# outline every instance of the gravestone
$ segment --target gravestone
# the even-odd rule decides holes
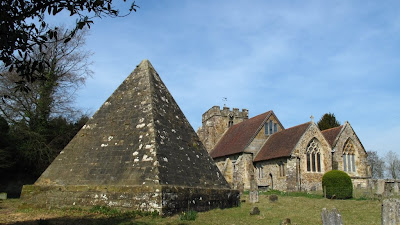
[[[0,194],[0,200],[6,200],[7,198],[7,193],[3,192],[1,193]]]
[[[381,224],[384,225],[396,225],[400,224],[400,200],[398,199],[388,198],[390,199],[384,199],[382,204],[381,213],[382,219]]]
[[[394,183],[393,192],[394,194],[398,194],[399,192],[399,188],[398,183],[395,179]]]
[[[376,194],[379,195],[383,195],[383,194],[385,190],[385,180],[381,179],[378,179],[377,181],[377,185]]]
[[[189,210],[204,211],[214,208],[223,208],[237,206],[240,200],[238,191],[232,190],[200,141],[196,133],[191,126],[156,71],[148,60],[143,60],[113,93],[93,116],[82,128],[34,184],[23,186],[21,198],[28,203],[44,207],[58,207],[103,205],[130,210],[156,211],[163,215],[169,215]]]
[[[250,188],[249,195],[249,202],[251,203],[255,203],[259,202],[259,198],[258,187],[256,180],[255,181],[254,176],[251,176]]]
[[[269,200],[270,202],[274,202],[278,201],[278,196],[274,194],[270,195],[269,196]]]
[[[260,211],[258,207],[253,207],[250,212],[250,215],[260,215]]]
[[[281,222],[281,225],[291,225],[291,219],[289,218],[287,218]]]
[[[324,207],[321,214],[322,220],[322,224],[325,225],[343,225],[343,224],[340,213],[338,211],[336,208],[333,208],[332,211],[329,211],[325,208]]]

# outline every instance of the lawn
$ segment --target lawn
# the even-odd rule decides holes
[[[240,207],[227,209],[217,209],[206,212],[197,213],[196,221],[180,220],[180,215],[164,218],[157,216],[136,212],[123,212],[106,208],[80,209],[82,208],[54,209],[50,210],[25,208],[19,199],[11,199],[0,202],[0,224],[77,224],[81,225],[88,224],[119,224],[123,225],[134,224],[233,224],[237,225],[242,224],[280,224],[284,219],[289,218],[293,224],[321,224],[321,215],[322,208],[332,209],[337,208],[341,214],[345,225],[358,224],[381,224],[381,202],[378,200],[332,200],[321,198],[316,195],[293,194],[289,195],[278,195],[278,202],[270,202],[267,195],[261,194],[259,203],[251,204],[246,201],[242,203]],[[260,215],[250,215],[249,212],[253,206],[257,206],[260,210]],[[248,195],[244,195],[241,199],[247,199]]]

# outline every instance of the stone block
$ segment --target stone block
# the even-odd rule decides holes
[[[250,212],[250,215],[259,215],[260,213],[260,211],[258,207],[253,207]]]
[[[381,222],[382,225],[396,225],[400,224],[400,200],[398,199],[384,199],[383,202],[381,210],[382,221]]]
[[[278,196],[276,195],[269,195],[269,200],[270,202],[274,202],[278,201]]]
[[[399,189],[398,182],[396,181],[394,181],[393,193],[398,194],[399,193]]]
[[[259,202],[259,195],[258,191],[250,191],[249,194],[249,202],[251,203],[255,203]]]
[[[378,182],[377,183],[376,194],[379,195],[383,195],[383,194],[385,190],[385,180],[381,179],[380,179],[376,181]]]
[[[281,222],[281,225],[291,225],[291,219],[289,218],[287,218]]]
[[[7,193],[0,193],[0,200],[6,200],[7,198]]]
[[[322,220],[322,224],[325,225],[343,225],[342,219],[340,214],[336,208],[332,209],[332,211],[329,211],[325,208],[324,207],[321,214]]]

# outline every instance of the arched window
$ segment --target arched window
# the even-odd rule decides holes
[[[307,163],[307,171],[310,172],[321,172],[321,154],[319,141],[315,138],[308,144],[306,151]]]
[[[349,138],[345,143],[343,151],[343,167],[344,171],[349,172],[356,172],[355,159],[355,150],[354,146],[353,141]]]

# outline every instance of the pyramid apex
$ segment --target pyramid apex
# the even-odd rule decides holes
[[[151,63],[148,59],[143,59],[137,67],[146,68],[153,68],[152,64]]]

